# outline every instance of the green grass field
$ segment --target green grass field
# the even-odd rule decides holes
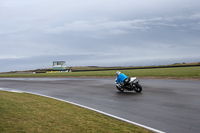
[[[34,95],[25,93],[16,93],[10,92],[0,91],[0,132],[3,133],[84,133],[109,133],[122,133],[120,132],[127,133],[150,133],[150,131],[140,127],[120,121],[106,116],[93,111],[89,110],[73,105],[60,101],[44,97]]]
[[[163,77],[181,77],[196,78],[200,78],[200,66],[195,66],[197,67],[183,67],[167,68],[163,68],[145,69],[139,69],[125,70],[121,70],[121,72],[122,72],[129,76],[144,77],[148,76]],[[115,76],[115,74],[116,70],[109,70],[107,71],[93,71],[77,72],[59,73],[45,73],[27,74],[0,74],[0,77],[68,77],[73,76],[77,77],[84,76]]]

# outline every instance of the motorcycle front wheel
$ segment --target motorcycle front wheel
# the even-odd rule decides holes
[[[123,92],[125,90],[121,88],[116,86],[117,89],[121,92]]]
[[[141,85],[137,83],[136,85],[135,83],[135,90],[137,93],[141,93],[142,89],[142,86]]]

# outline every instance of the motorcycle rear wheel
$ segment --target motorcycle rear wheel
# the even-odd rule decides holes
[[[142,86],[139,84],[135,84],[136,86],[135,85],[135,90],[137,93],[141,93],[142,91]]]

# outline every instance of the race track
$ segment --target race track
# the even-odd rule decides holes
[[[115,88],[114,79],[81,79],[59,78],[0,78],[0,89],[12,89],[31,92],[49,96],[80,104],[89,107],[126,119],[146,126],[151,127],[164,132],[173,133],[199,133],[200,131],[200,81],[169,80],[161,80],[145,79],[141,79],[140,82],[143,88],[143,92],[140,95],[134,92],[130,92],[126,91],[121,93]]]

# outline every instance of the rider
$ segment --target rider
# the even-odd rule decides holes
[[[125,83],[129,82],[130,78],[129,80],[129,77],[119,71],[116,72],[117,80],[117,84],[122,83],[127,84]]]

